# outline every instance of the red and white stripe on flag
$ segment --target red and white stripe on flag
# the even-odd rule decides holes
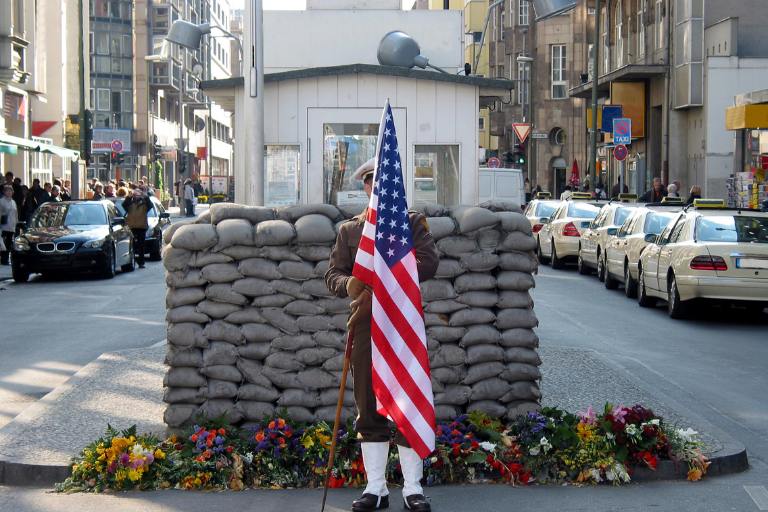
[[[372,289],[372,313],[371,326],[372,348],[372,382],[379,413],[390,418],[412,447],[422,458],[427,457],[435,448],[435,415],[416,258],[409,224],[404,182],[391,108],[387,101],[380,124],[372,192],[366,214],[366,218],[352,273]]]

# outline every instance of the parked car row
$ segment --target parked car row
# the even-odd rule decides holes
[[[26,282],[32,273],[55,274],[62,275],[77,272],[95,272],[106,278],[113,278],[118,269],[128,273],[134,269],[133,234],[125,225],[121,201],[104,201],[70,201],[45,203],[38,208],[28,225],[21,223],[18,227],[19,233],[14,239],[11,259],[13,279],[17,282]],[[147,233],[147,251],[152,259],[159,259],[162,246],[162,229],[170,223],[170,216],[156,199],[152,198],[155,210],[148,218],[149,226]]]
[[[696,301],[705,300],[743,306],[759,313],[768,305],[768,213],[752,210],[727,208],[722,200],[699,199],[687,206],[667,201],[662,203],[640,204],[631,201],[637,197],[625,196],[618,201],[600,202],[574,195],[572,199],[564,201],[532,200],[525,211],[537,240],[537,252],[541,263],[549,262],[553,268],[562,268],[567,261],[575,261],[578,271],[583,274],[595,273],[608,289],[616,289],[622,284],[627,297],[636,298],[641,307],[652,307],[659,300],[666,302],[669,315],[673,318],[681,318],[687,315]],[[552,211],[547,218],[542,214]]]

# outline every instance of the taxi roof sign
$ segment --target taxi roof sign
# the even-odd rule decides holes
[[[551,199],[552,196],[550,192],[546,191],[540,191],[535,194],[535,199]]]
[[[591,193],[585,192],[573,192],[570,198],[573,200],[590,200],[593,198]]]
[[[694,208],[700,208],[704,209],[709,208],[725,208],[727,203],[722,199],[695,199],[693,203]]]
[[[666,196],[662,198],[661,203],[662,204],[678,205],[683,204],[683,199],[679,197],[672,197]]]
[[[618,199],[620,202],[629,203],[637,202],[638,198],[637,194],[622,193],[618,195]]]

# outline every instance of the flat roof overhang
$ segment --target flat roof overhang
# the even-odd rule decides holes
[[[608,97],[610,94],[610,84],[613,82],[629,82],[642,81],[666,75],[667,71],[667,65],[663,64],[643,65],[629,64],[599,77],[598,82],[598,97]],[[592,92],[592,81],[587,82],[569,90],[569,96],[573,98],[582,98],[587,99],[591,98]]]

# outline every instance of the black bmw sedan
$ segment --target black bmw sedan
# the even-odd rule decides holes
[[[20,234],[14,239],[12,254],[12,276],[16,282],[26,282],[32,273],[65,275],[71,272],[96,272],[107,278],[113,278],[117,269],[127,272],[134,270],[133,240],[130,230],[124,227],[124,219],[111,201],[99,201],[46,202],[37,209],[28,226],[22,225]]]

